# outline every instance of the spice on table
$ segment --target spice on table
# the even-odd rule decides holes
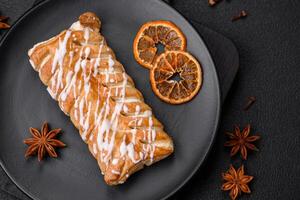
[[[253,136],[249,136],[250,132],[250,126],[249,124],[241,131],[240,129],[236,124],[235,127],[234,133],[228,132],[226,132],[230,139],[229,141],[225,142],[224,146],[231,147],[232,147],[230,155],[233,156],[239,152],[240,151],[242,158],[242,159],[246,160],[247,158],[247,149],[258,151],[257,147],[251,143],[253,142],[261,138],[260,137],[260,136],[255,135]]]
[[[253,176],[245,175],[244,168],[243,164],[237,171],[231,164],[230,167],[228,171],[222,174],[222,177],[225,182],[222,186],[221,189],[224,191],[228,191],[230,190],[229,196],[230,196],[232,200],[234,200],[238,197],[237,196],[242,194],[243,193],[241,192],[250,194],[252,192],[247,184],[253,179]]]
[[[214,6],[222,0],[208,0],[209,7],[210,5],[211,7]]]
[[[33,155],[38,154],[38,160],[41,161],[47,152],[50,156],[55,158],[57,157],[57,153],[56,153],[54,148],[57,147],[65,147],[66,145],[58,139],[53,139],[55,138],[57,134],[61,132],[61,129],[56,129],[49,131],[48,124],[49,123],[45,122],[42,127],[41,132],[34,128],[30,128],[29,130],[33,137],[31,138],[25,139],[24,142],[25,144],[29,145],[29,146],[25,154],[25,157],[28,158],[28,157]]]
[[[2,29],[6,29],[10,28],[10,26],[7,22],[8,18],[7,16],[0,16],[0,31]]]
[[[233,22],[243,18],[247,17],[248,14],[247,13],[245,10],[243,10],[238,14],[240,15],[233,16],[231,20],[233,21]]]
[[[244,108],[245,112],[246,111],[255,103],[256,99],[256,97],[254,96],[251,96],[247,97],[248,100]]]

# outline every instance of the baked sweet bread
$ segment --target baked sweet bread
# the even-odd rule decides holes
[[[74,125],[79,131],[82,138],[88,145],[90,151],[97,161],[107,184],[114,185],[124,183],[130,175],[139,170],[145,165],[150,165],[170,155],[173,151],[173,141],[163,129],[163,125],[155,118],[150,107],[144,102],[142,94],[135,88],[133,80],[126,73],[121,63],[117,61],[115,55],[100,32],[101,22],[94,13],[88,12],[81,15],[78,20],[69,29],[46,41],[36,44],[28,53],[32,67],[38,72],[41,80],[46,86],[53,99],[57,100],[62,111],[69,116]]]

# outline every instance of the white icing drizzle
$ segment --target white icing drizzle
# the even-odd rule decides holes
[[[98,152],[96,143],[93,143],[93,152],[95,156]]]
[[[42,67],[50,60],[51,56],[50,54],[46,56],[43,60],[40,65],[40,68],[44,68]]]
[[[115,170],[111,170],[112,173],[118,175],[120,175],[120,172]]]
[[[63,82],[63,76],[64,68],[63,64],[66,52],[67,52],[67,44],[69,39],[71,35],[71,31],[67,30],[69,31],[66,31],[62,42],[60,37],[59,36],[58,48],[56,49],[51,68],[51,73],[54,74],[51,79],[48,87],[47,90],[53,99],[57,99],[57,93],[59,88],[63,88],[64,87]],[[44,66],[49,60],[51,58],[48,54],[43,60],[40,66],[39,71],[41,74],[41,71]],[[73,56],[71,52],[69,55],[71,60],[69,64],[71,63]],[[57,63],[58,65],[58,70],[56,70],[57,68]],[[52,86],[53,88],[50,87]]]
[[[99,156],[100,161],[108,165],[110,161],[113,165],[117,165],[120,159],[129,158],[133,163],[137,163],[149,156],[152,162],[155,149],[154,142],[156,138],[156,131],[153,125],[152,112],[148,110],[141,112],[141,106],[137,104],[143,101],[139,98],[131,97],[126,97],[126,88],[132,87],[125,72],[120,71],[120,68],[116,67],[116,60],[108,47],[104,45],[104,40],[99,44],[97,57],[89,58],[92,48],[88,47],[91,28],[83,27],[78,21],[72,25],[71,30],[66,31],[64,38],[59,38],[58,48],[56,49],[51,68],[51,73],[54,74],[51,82],[52,90],[48,89],[51,96],[56,99],[59,89],[63,89],[58,97],[60,101],[64,103],[67,99],[70,93],[73,94],[74,102],[74,118],[79,124],[81,131],[81,136],[83,140],[89,140],[93,142],[92,138],[96,139],[96,142],[92,144],[92,150],[95,155]],[[69,37],[71,36],[73,40],[77,39],[75,34],[72,34],[72,30],[78,30],[83,31],[83,35],[85,42],[81,44],[79,56],[75,57],[79,52],[78,48],[68,54],[69,58],[68,71],[64,71],[63,65]],[[124,131],[124,135],[119,148],[119,158],[113,158],[113,152],[116,141],[116,136],[119,131],[119,119],[122,111],[134,120],[129,122],[130,127]],[[98,81],[97,86],[97,100],[95,105],[88,101],[88,96],[92,90],[91,85],[91,78],[93,77]],[[147,144],[142,144],[143,152],[135,152],[136,139],[138,131],[143,131],[143,140],[147,141]],[[144,120],[148,120],[149,126],[142,129],[137,129],[142,125]],[[50,57],[47,56],[41,63],[41,68],[49,61]],[[135,112],[129,109],[136,103]],[[112,170],[112,174],[120,174],[119,171]],[[88,131],[96,135],[88,137]],[[104,47],[109,49],[103,54]],[[131,137],[127,137],[127,134],[131,134]],[[114,106],[110,106],[114,101]],[[129,142],[127,138],[131,138]],[[126,173],[126,177],[130,176]],[[31,61],[34,68],[34,63]],[[80,93],[83,92],[83,97]]]
[[[71,81],[67,81],[67,83],[63,91],[61,92],[60,97],[59,97],[62,102],[65,102],[67,98],[67,97],[71,91],[72,87],[74,92],[75,88],[76,90],[75,85],[77,79],[77,75],[80,69],[81,61],[81,59],[83,48],[81,48],[80,55],[78,60],[75,64],[74,69],[74,73],[72,72],[73,75]]]
[[[48,86],[47,90],[50,95],[53,99],[55,99],[55,95],[49,87]]]
[[[109,71],[112,72],[114,71],[113,67],[115,63],[114,60],[113,60],[111,55],[109,55],[108,61]]]
[[[132,138],[132,143],[135,144],[136,143],[136,139],[137,129],[135,128],[131,130]]]
[[[101,55],[103,46],[103,42],[101,42],[99,49],[98,55],[94,64],[94,71],[93,75],[95,78],[98,73],[98,67],[100,66],[101,60]]]
[[[60,37],[59,40],[59,45],[57,50],[56,48],[55,54],[53,60],[51,71],[52,75],[54,73],[57,65],[58,63],[60,67],[63,67],[63,61],[65,56],[66,50],[66,46],[69,38],[71,34],[71,31],[67,30],[64,38],[62,43]]]
[[[115,137],[118,130],[118,119],[122,109],[125,113],[129,112],[128,106],[126,104],[141,102],[139,98],[130,97],[126,97],[126,87],[128,87],[127,77],[126,73],[122,73],[123,75],[123,80],[120,84],[109,87],[109,93],[106,98],[105,102],[99,113],[99,115],[95,114],[95,116],[98,116],[96,122],[98,124],[97,141],[98,149],[105,152],[105,155],[101,154],[100,159],[106,164],[108,164],[108,161],[112,159],[112,155],[111,154],[115,144]],[[151,130],[148,134],[152,134],[152,128],[153,124],[151,121],[152,112],[148,111],[140,112],[141,109],[139,105],[136,105],[134,116],[134,128],[129,131],[132,135],[131,140],[127,145],[126,142],[126,133],[124,136],[119,148],[120,156],[124,158],[127,155],[133,163],[140,162],[145,156],[142,152],[138,153],[139,159],[134,158],[136,155],[135,151],[134,146],[136,142],[137,126],[142,124],[142,118],[149,118],[149,130]],[[105,83],[110,82],[114,82],[115,79],[110,78],[110,73],[116,77],[116,72],[114,68],[115,63],[110,54],[108,57],[108,69],[103,69],[99,70],[95,73],[96,69],[93,74],[105,74],[104,81]],[[109,107],[109,100],[111,96],[111,88],[115,88],[115,95],[114,100],[116,104],[109,120],[107,114],[103,116],[103,112],[108,113]],[[154,154],[150,152],[150,148],[153,149],[155,148],[148,147],[148,152],[152,155]],[[119,96],[118,93],[118,88],[121,88]],[[153,136],[151,135],[147,137],[153,138]],[[107,138],[110,134],[110,140]],[[152,145],[150,141],[148,146]],[[113,158],[114,163],[117,162]],[[97,63],[97,57],[96,60]],[[99,103],[96,104],[99,105]]]
[[[143,121],[143,119],[139,119],[137,125],[140,126],[141,126],[141,125]]]
[[[81,134],[83,140],[86,140],[87,132],[89,129],[89,123],[91,108],[91,102],[89,102],[87,117],[86,117],[83,127],[84,131],[82,132],[82,136]]]
[[[97,82],[97,99],[95,111],[94,113],[94,117],[95,121],[97,121],[98,113],[99,106],[100,102],[100,83]]]
[[[124,135],[122,142],[120,146],[119,152],[120,150],[121,157],[126,156],[124,155],[128,152],[127,151],[125,140],[125,137],[127,136]]]
[[[30,59],[29,60],[29,61],[31,65],[35,70],[36,68],[36,66],[34,62]]]
[[[150,144],[154,142],[155,141],[156,133],[154,129],[151,127],[153,127],[153,123],[152,116],[149,116],[149,122],[148,137],[148,143]],[[155,149],[155,145],[152,145],[151,148],[150,156],[151,162],[153,162],[153,158]]]
[[[85,43],[87,44],[89,39],[90,29],[87,27],[85,27],[84,30],[84,35]]]
[[[112,160],[112,164],[114,165],[117,165],[119,160],[115,158]]]
[[[123,79],[122,90],[121,94],[122,98],[123,101],[117,102],[114,109],[111,119],[112,129],[113,132],[109,143],[107,151],[108,151],[106,157],[105,156],[104,161],[106,164],[109,160],[111,156],[112,151],[114,146],[115,140],[115,136],[117,132],[118,121],[121,110],[122,110],[125,98],[125,87],[127,83],[127,78],[125,73],[123,73]],[[110,68],[113,66],[109,66]]]
[[[136,105],[135,110],[135,116],[134,123],[134,127],[131,131],[132,137],[132,143],[135,144],[136,142],[137,126],[138,116],[140,112],[140,108],[141,109],[139,105]]]
[[[126,113],[128,113],[128,108],[125,104],[123,107],[123,111]]]
[[[72,30],[83,30],[84,29],[80,22],[78,21],[74,23],[73,23],[71,27],[69,28]]]
[[[74,73],[72,71],[68,71],[68,72],[65,79],[65,84],[64,86],[63,79],[64,68],[60,66],[58,70],[56,71],[54,75],[51,79],[50,85],[53,87],[54,87],[54,92],[52,87],[51,91],[55,100],[57,98],[58,90],[64,88],[66,84],[68,84],[70,80],[70,76]],[[73,54],[72,50],[69,54],[69,62],[68,66],[70,69],[71,64],[72,64],[74,52]],[[49,87],[48,87],[49,89],[51,88]]]
[[[116,102],[124,101],[122,102],[127,103],[134,103],[139,102],[142,100],[135,98],[127,98],[124,100],[123,100],[116,98]]]
[[[141,109],[139,105],[136,105],[135,111],[136,115],[136,116],[140,113],[140,109]]]
[[[135,159],[135,155],[134,144],[133,143],[129,143],[127,146],[128,157],[130,158],[133,163],[137,163],[142,159],[137,160]]]

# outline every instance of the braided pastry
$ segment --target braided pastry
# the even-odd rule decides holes
[[[28,53],[32,67],[38,72],[41,80],[46,86],[53,99],[57,100],[62,111],[69,116],[74,125],[79,131],[82,138],[88,145],[90,151],[97,161],[104,177],[105,182],[110,185],[116,185],[125,182],[128,177],[145,165],[149,165],[166,157],[173,152],[173,144],[171,138],[164,132],[162,124],[155,118],[150,107],[144,103],[143,96],[135,87],[133,81],[126,73],[122,64],[117,61],[113,52],[107,44],[104,37],[99,32],[101,23],[98,17],[93,13],[88,12],[81,15],[78,20],[68,29],[47,41],[35,45]]]

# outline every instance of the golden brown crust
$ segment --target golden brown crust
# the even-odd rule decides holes
[[[36,45],[29,52],[30,61],[34,69],[39,72],[41,79],[46,86],[53,99],[57,100],[62,111],[69,115],[72,122],[79,131],[82,138],[88,145],[90,151],[97,161],[107,184],[112,185],[120,184],[127,180],[130,175],[144,166],[144,164],[149,165],[169,155],[173,152],[173,144],[171,138],[164,132],[162,124],[155,118],[150,107],[145,103],[142,95],[134,86],[134,82],[126,73],[122,64],[117,61],[114,53],[107,45],[105,40],[98,31],[98,26],[100,29],[100,21],[93,13],[85,13],[79,18],[82,23],[78,22],[74,23],[70,29],[47,41]]]
[[[82,25],[86,27],[89,27],[95,30],[99,31],[101,27],[101,23],[99,19],[95,13],[89,12],[87,12],[85,13],[81,15],[80,14],[79,20]]]

